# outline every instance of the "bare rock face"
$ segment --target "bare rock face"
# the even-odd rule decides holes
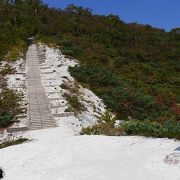
[[[179,147],[177,148],[176,148],[174,152],[166,156],[164,161],[166,164],[173,165],[180,164],[180,147]]]

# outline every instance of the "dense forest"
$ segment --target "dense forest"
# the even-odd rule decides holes
[[[179,123],[180,106],[180,28],[173,29],[169,32],[166,32],[162,29],[155,28],[148,25],[143,25],[135,23],[126,23],[117,16],[113,15],[104,16],[100,15],[94,15],[90,9],[69,5],[65,10],[50,8],[45,4],[38,0],[0,0],[0,60],[14,60],[18,57],[19,52],[26,49],[26,41],[28,37],[35,36],[37,40],[58,45],[64,54],[76,58],[80,61],[80,65],[70,69],[71,74],[84,86],[89,88],[102,98],[110,111],[115,113],[119,119],[129,120],[134,119],[142,121],[155,122],[175,121]]]

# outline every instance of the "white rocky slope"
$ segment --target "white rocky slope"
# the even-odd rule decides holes
[[[9,61],[5,62],[6,61],[2,61],[0,65],[0,70],[2,70],[7,66],[9,66],[14,72],[13,74],[9,74],[5,76],[6,84],[7,82],[7,87],[10,89],[12,89],[21,95],[22,95],[22,99],[21,103],[22,113],[17,116],[16,119],[18,121],[13,124],[13,127],[26,127],[28,123],[27,116],[27,96],[26,77],[26,61],[22,57],[17,60],[18,61],[13,62]],[[1,143],[5,141],[10,141],[17,138],[21,137],[22,133],[23,134],[22,132],[18,133],[12,133],[14,134],[8,133],[7,133],[6,129],[0,131],[0,143]],[[0,92],[1,90],[2,86],[1,88],[0,86]]]
[[[25,59],[21,58],[20,59],[14,62],[5,62],[8,64],[14,69],[15,69],[15,72],[12,74],[10,74],[5,77],[7,82],[7,85],[9,89],[12,89],[18,92],[23,97],[21,103],[21,108],[23,108],[24,109],[22,114],[18,115],[17,118],[18,122],[13,125],[15,127],[26,127],[28,123],[27,118],[27,94],[26,77],[26,71],[27,73],[26,63]]]
[[[103,115],[105,111],[105,106],[100,98],[96,96],[93,92],[83,87],[79,84],[77,84],[74,79],[70,74],[68,70],[69,67],[72,67],[78,64],[78,61],[73,59],[67,58],[61,53],[58,49],[41,44],[38,44],[38,51],[40,62],[40,66],[42,85],[46,94],[51,105],[51,111],[54,116],[56,121],[60,121],[62,114],[66,114],[66,110],[68,109],[69,105],[66,99],[62,94],[67,93],[68,90],[62,88],[60,85],[65,84],[73,87],[75,91],[78,91],[78,94],[75,94],[78,96],[79,100],[83,105],[85,109],[84,111],[76,113],[76,121],[70,122],[67,119],[66,124],[73,126],[73,129],[77,129],[79,131],[82,127],[86,127],[95,124],[101,115]],[[73,93],[68,92],[71,94]]]
[[[74,86],[75,82],[73,77],[69,73],[68,68],[71,66],[75,66],[78,62],[72,59],[66,58],[57,48],[49,47],[43,44],[38,44],[38,52],[40,63],[40,69],[42,84],[43,87],[51,108],[51,112],[57,122],[60,120],[62,115],[66,115],[66,109],[68,109],[68,103],[63,96],[67,91],[60,87],[62,83],[69,83]],[[78,85],[78,90],[81,96],[79,99],[85,108],[87,110],[77,113],[75,116],[79,118],[72,117],[76,120],[62,122],[74,129],[78,133],[82,127],[86,127],[95,123],[96,123],[99,118],[105,111],[105,106],[100,98],[99,98],[91,91],[82,87],[82,86]],[[25,108],[25,112],[17,117],[19,122],[14,124],[13,127],[24,127],[28,126],[27,115],[26,108],[27,110],[27,94],[26,75],[28,67],[25,60],[22,58],[14,62],[3,62],[1,68],[7,64],[15,69],[15,73],[6,76],[7,83],[9,88],[19,92],[24,96],[22,103],[22,108]],[[0,134],[0,143],[2,140],[2,136],[6,139],[7,134]],[[14,136],[11,137],[15,138]],[[71,113],[68,114],[71,115]]]
[[[61,117],[56,117],[57,126],[56,128],[25,132],[22,136],[33,140],[24,144],[9,147],[4,149],[0,149],[0,165],[5,172],[5,180],[38,180],[100,180],[133,180],[180,180],[180,158],[175,154],[180,154],[179,146],[180,142],[166,139],[158,139],[138,137],[116,137],[94,136],[79,136],[78,134],[82,126],[90,125],[94,123],[98,120],[98,116],[105,111],[105,107],[100,99],[87,89],[80,88],[79,92],[83,92],[81,101],[85,106],[87,110],[77,116]],[[74,79],[72,78],[67,70],[69,65],[75,65],[77,62],[67,59],[56,49],[41,45],[39,47],[40,55],[44,56],[41,68],[42,83],[46,93],[52,106],[52,113],[64,113],[67,103],[57,104],[56,99],[66,102],[62,94],[64,91],[60,86],[64,81],[73,83]],[[60,104],[62,107],[58,108]]]
[[[60,127],[49,129],[33,131],[28,131],[24,136],[33,139],[32,141],[27,143],[2,149],[0,151],[0,165],[6,173],[5,180],[19,180],[23,179],[30,180],[96,180],[133,180],[180,180],[180,164],[172,164],[170,165],[163,162],[166,155],[174,151],[179,145],[179,141],[176,141],[164,139],[157,139],[138,137],[116,137],[94,136],[76,136],[71,128],[66,126],[61,125]],[[65,121],[69,119],[68,118],[64,118]]]

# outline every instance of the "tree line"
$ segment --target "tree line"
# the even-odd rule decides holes
[[[64,54],[77,58],[80,62],[80,66],[70,69],[71,74],[79,81],[90,88],[101,97],[112,112],[116,113],[119,118],[125,119],[132,118],[140,120],[156,121],[179,120],[180,86],[180,76],[179,72],[180,68],[180,28],[173,29],[169,32],[165,32],[165,30],[156,28],[149,25],[143,25],[135,23],[126,23],[119,17],[111,14],[106,16],[102,15],[94,15],[91,9],[70,5],[65,9],[50,8],[40,0],[12,0],[10,1],[0,0],[0,60],[4,60],[8,51],[16,49],[26,50],[26,41],[28,37],[34,36],[38,39],[47,43],[54,43],[58,45]]]

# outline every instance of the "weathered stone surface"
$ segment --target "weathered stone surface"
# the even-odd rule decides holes
[[[27,131],[27,127],[9,127],[8,129],[7,127],[7,132],[10,133],[18,132],[23,131]]]

